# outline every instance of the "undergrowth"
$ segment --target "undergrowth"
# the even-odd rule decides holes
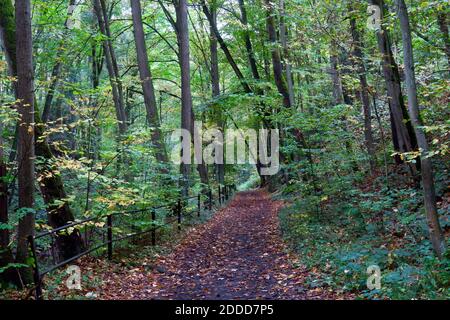
[[[280,223],[285,238],[299,255],[302,262],[310,271],[306,284],[309,288],[328,286],[337,292],[351,292],[361,299],[450,299],[449,283],[450,279],[450,255],[449,250],[440,261],[434,256],[429,240],[420,190],[412,187],[394,186],[386,187],[381,177],[370,182],[343,177],[328,184],[319,195],[305,192],[301,196],[288,186],[282,196],[291,203],[280,212]],[[448,194],[445,183],[447,176],[438,177],[439,211],[442,226],[447,235],[447,249],[448,245],[449,218]],[[367,285],[369,275],[367,268],[372,265],[378,266],[381,271],[381,288],[370,290]]]

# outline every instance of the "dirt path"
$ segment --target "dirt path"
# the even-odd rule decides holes
[[[238,193],[227,207],[216,213],[214,217],[206,223],[193,229],[185,240],[177,246],[170,255],[158,259],[157,264],[159,272],[155,271],[127,278],[125,274],[121,279],[121,288],[116,288],[110,298],[119,299],[300,299],[331,298],[320,291],[311,292],[304,289],[303,282],[305,270],[294,266],[293,256],[289,255],[280,237],[277,213],[282,203],[270,200],[269,195],[262,190]]]

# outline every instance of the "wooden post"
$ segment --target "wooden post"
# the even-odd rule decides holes
[[[152,225],[151,238],[152,246],[155,246],[156,244],[156,226],[155,221],[156,223],[156,214],[155,209],[152,209],[151,213]]]
[[[42,293],[42,281],[40,275],[37,258],[36,254],[36,250],[34,238],[31,234],[29,237],[28,235],[28,240],[30,247],[32,255],[33,260],[34,258],[33,271],[33,275],[35,286],[35,296],[36,300],[43,300]]]
[[[112,260],[113,249],[112,236],[112,215],[108,215],[107,218],[107,236],[108,254],[108,259],[111,260]]]

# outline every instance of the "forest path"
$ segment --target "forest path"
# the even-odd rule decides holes
[[[124,299],[299,299],[332,298],[322,290],[309,291],[304,289],[303,283],[306,271],[300,267],[295,267],[293,256],[289,254],[280,234],[277,213],[282,204],[280,201],[273,201],[265,191],[257,190],[238,193],[225,209],[219,211],[207,222],[192,229],[181,243],[175,247],[173,252],[166,256],[159,258],[156,264],[161,272],[153,271],[137,277],[119,277],[121,284],[117,285],[112,296],[103,298]]]

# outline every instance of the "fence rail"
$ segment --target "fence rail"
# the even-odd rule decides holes
[[[114,212],[103,216],[88,218],[70,223],[66,225],[28,237],[29,246],[33,260],[33,275],[35,287],[35,295],[37,300],[42,300],[42,280],[45,275],[82,257],[106,247],[107,258],[111,260],[113,256],[113,243],[136,237],[147,233],[151,233],[151,245],[156,245],[156,232],[163,227],[177,223],[177,229],[181,230],[183,216],[193,218],[195,212],[199,218],[203,208],[212,211],[215,202],[219,207],[225,203],[236,190],[235,185],[219,185],[216,201],[214,198],[214,194],[210,188],[207,194],[200,193],[194,196],[183,197],[171,202],[158,206],[153,206],[148,208]],[[59,236],[70,234],[76,231],[83,240],[84,245],[82,251],[75,255],[62,258],[58,256],[59,252],[56,243]],[[164,209],[168,212],[163,216],[162,222],[158,223],[157,213]],[[144,228],[134,225],[137,221],[144,222]],[[145,228],[145,220],[149,223],[150,228]],[[139,215],[144,219],[132,219]],[[45,258],[47,259],[47,263],[39,262]],[[123,231],[125,227],[129,227],[128,232]],[[101,239],[95,239],[96,234]],[[130,217],[129,221],[123,221]],[[48,241],[44,240],[49,237]]]

